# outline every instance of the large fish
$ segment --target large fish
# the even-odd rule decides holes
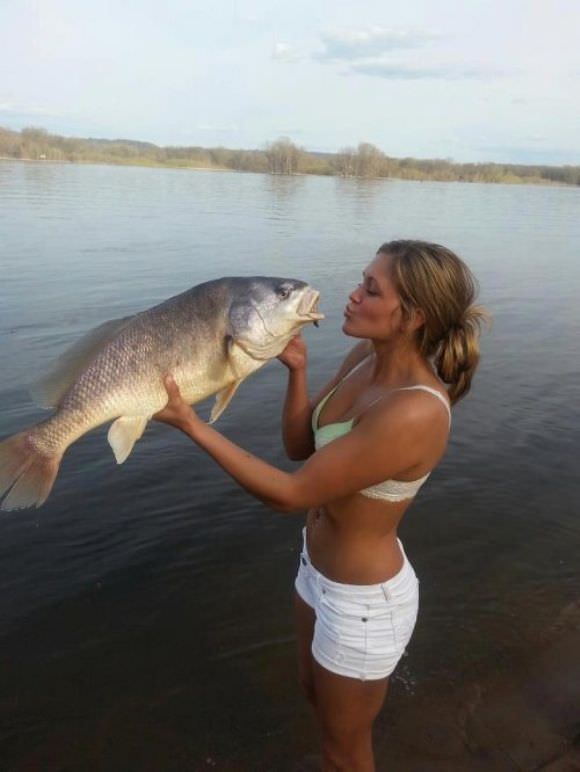
[[[51,491],[63,454],[72,443],[91,429],[113,420],[107,436],[118,463],[124,462],[152,416],[168,403],[162,377],[170,373],[179,387],[184,400],[191,404],[217,393],[209,421],[214,422],[224,410],[242,381],[282,351],[291,338],[306,324],[324,318],[317,310],[319,293],[302,281],[269,277],[228,277],[201,284],[137,315],[104,323],[83,338],[60,358],[52,372],[32,389],[32,395],[43,406],[57,409],[47,420],[0,442],[0,497],[9,490],[0,509],[9,510],[43,505]]]

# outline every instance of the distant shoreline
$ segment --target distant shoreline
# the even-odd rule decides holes
[[[144,166],[154,168],[185,168],[197,171],[236,171],[288,176],[328,176],[345,178],[456,182],[580,186],[580,165],[552,166],[540,163],[519,164],[488,161],[457,162],[449,158],[432,158],[396,157],[387,154],[380,148],[363,140],[355,146],[345,146],[334,152],[311,151],[297,145],[287,137],[281,137],[256,149],[172,145],[162,146],[142,140],[69,137],[50,133],[45,128],[32,126],[16,131],[0,126],[0,156],[7,160],[42,161],[121,166]]]
[[[0,156],[0,161],[46,164],[73,165],[86,165],[120,167],[149,168],[190,171],[217,172],[224,172],[238,174],[258,174],[276,177],[329,177],[354,180],[375,180],[423,183],[441,183],[501,185],[522,185],[558,187],[579,187],[571,183],[561,182],[553,180],[531,180],[505,181],[463,180],[451,179],[447,180],[435,179],[409,179],[401,177],[360,177],[297,172],[290,174],[285,174],[221,167],[191,166],[180,164],[159,163],[138,161],[133,163],[108,160],[84,160],[17,158],[9,156]]]
[[[194,171],[202,171],[243,173],[245,170],[238,170],[221,167],[189,166],[174,164],[176,165],[150,162],[146,163],[140,162],[119,162],[111,160],[106,161],[92,160],[82,160],[54,159],[27,158],[6,156],[0,156],[0,161],[7,161],[49,164],[76,165],[122,166],[127,167],[161,168],[170,169],[180,169]],[[259,172],[246,172],[249,173],[261,173]]]

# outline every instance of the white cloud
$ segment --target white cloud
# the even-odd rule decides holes
[[[317,54],[314,58],[325,60],[354,60],[377,56],[395,50],[414,48],[439,40],[441,36],[437,33],[428,32],[417,30],[397,30],[375,26],[365,29],[357,29],[328,32],[322,35],[322,42],[325,50]]]
[[[293,47],[285,43],[276,43],[272,55],[272,59],[278,61],[292,63],[297,62],[304,57]]]
[[[347,69],[344,74],[360,74],[394,80],[414,80],[437,79],[449,80],[462,79],[481,79],[495,77],[504,73],[484,67],[460,63],[429,63],[430,55],[424,53],[421,58],[428,63],[420,66],[391,58],[393,54],[421,47],[425,48],[444,39],[440,33],[416,29],[393,29],[374,26],[364,29],[356,29],[328,32],[322,35],[323,51],[313,55],[313,59],[323,62],[335,62],[347,65]]]

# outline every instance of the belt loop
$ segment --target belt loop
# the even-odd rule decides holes
[[[387,586],[387,583],[383,583],[380,585],[384,596],[387,601],[391,601],[391,596],[389,590]]]

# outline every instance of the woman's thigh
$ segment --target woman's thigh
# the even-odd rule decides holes
[[[312,670],[316,695],[316,712],[323,732],[338,742],[348,743],[351,738],[358,737],[370,731],[373,723],[381,708],[386,696],[389,678],[365,681],[336,674],[328,670],[314,660]]]
[[[314,682],[313,675],[313,660],[311,650],[315,621],[315,614],[314,609],[305,602],[296,591],[294,597],[295,621],[297,638],[298,656],[299,679],[302,687],[309,701],[314,704],[315,700]]]

